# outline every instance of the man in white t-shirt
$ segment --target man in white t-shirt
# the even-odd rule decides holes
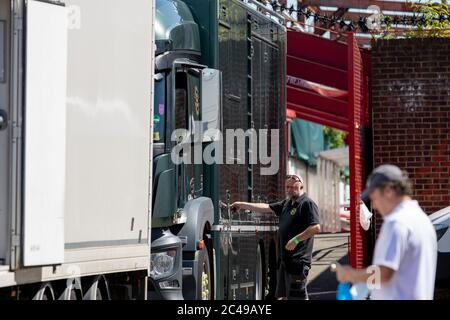
[[[354,269],[348,266],[337,266],[336,270],[338,282],[367,283],[371,292],[371,299],[394,300],[433,300],[437,257],[437,240],[434,228],[429,219],[415,200],[411,199],[411,184],[406,173],[401,171],[398,167],[391,165],[382,165],[374,170],[368,179],[366,188],[360,197],[364,200],[371,199],[373,208],[377,210],[383,217],[384,221],[376,243],[372,266],[366,269]]]

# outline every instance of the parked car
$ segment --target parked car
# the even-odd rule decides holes
[[[341,232],[350,232],[350,204],[344,204],[346,205],[341,205],[340,210],[340,215],[339,213],[341,225]]]
[[[436,287],[443,287],[450,288],[450,221],[450,206],[433,213],[429,217],[436,230],[438,242],[438,258],[436,274]]]

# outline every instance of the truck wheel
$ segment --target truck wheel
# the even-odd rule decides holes
[[[211,289],[211,271],[209,258],[208,251],[207,246],[199,252],[199,260],[197,282],[197,300],[212,300],[211,294],[212,290]]]
[[[274,242],[271,242],[270,246],[269,255],[269,262],[268,260],[269,267],[267,271],[266,269],[267,274],[266,283],[265,296],[265,300],[271,300],[275,299],[276,288],[277,286],[277,262],[276,255],[275,246]]]
[[[257,262],[256,266],[255,277],[255,300],[263,300],[263,289],[264,291],[263,282],[263,274],[262,261],[261,248],[259,244],[257,247],[256,263]]]
[[[70,282],[68,280],[66,286],[66,287],[63,292],[58,299],[59,300],[82,300],[83,295],[82,294],[81,284],[80,280],[75,279]]]
[[[37,293],[35,294],[32,300],[55,300],[54,293],[52,287],[50,283],[43,283]]]
[[[84,295],[83,300],[110,300],[107,281],[103,275],[93,278],[93,279],[90,285],[87,290],[86,294]]]

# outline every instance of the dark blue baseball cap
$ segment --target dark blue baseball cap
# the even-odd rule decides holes
[[[398,182],[407,181],[408,177],[400,168],[394,165],[386,164],[387,165],[382,165],[374,169],[368,178],[366,184],[366,188],[361,194],[361,199],[366,202],[369,198],[369,195],[377,188],[384,187],[386,184]]]

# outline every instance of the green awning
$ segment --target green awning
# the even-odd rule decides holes
[[[305,161],[309,166],[315,166],[317,162],[316,158],[316,154],[324,150],[324,138],[323,129],[322,125],[317,124],[303,120],[299,119],[294,119],[291,125],[291,141],[290,152],[291,156],[297,157],[301,160]]]

